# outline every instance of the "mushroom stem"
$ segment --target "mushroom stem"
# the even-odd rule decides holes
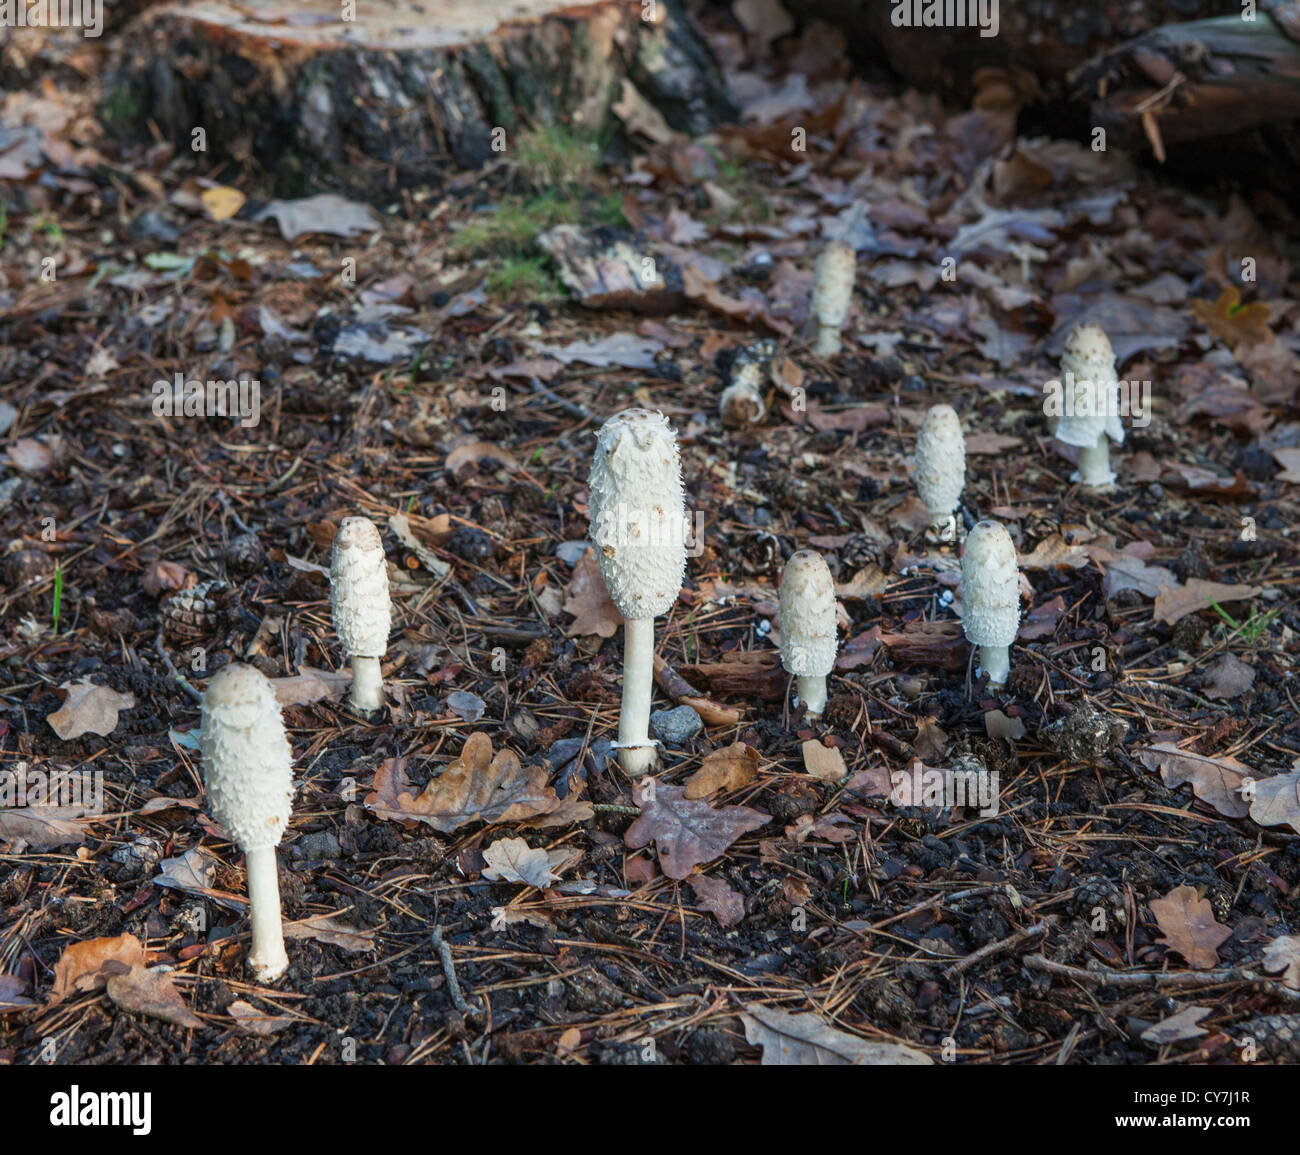
[[[1005,685],[1009,675],[1010,666],[1009,653],[1009,646],[980,646],[980,666],[988,677],[990,689]]]
[[[804,706],[806,716],[810,718],[820,717],[824,713],[827,702],[827,680],[825,676],[797,676],[797,697]]]
[[[288,968],[288,959],[283,940],[275,847],[269,846],[245,850],[246,869],[252,927],[252,946],[247,961],[252,972],[259,981],[272,982],[281,977]]]
[[[838,326],[819,324],[814,349],[815,354],[824,357],[837,355],[842,349],[842,343],[840,330]]]
[[[648,729],[653,685],[654,619],[624,619],[624,670],[618,742],[618,759],[623,770],[631,776],[642,776],[652,769],[655,759],[655,747],[649,739]]]
[[[1077,480],[1087,487],[1096,488],[1109,485],[1115,481],[1116,474],[1111,471],[1109,461],[1109,441],[1104,433],[1095,446],[1081,448],[1078,457],[1078,469],[1076,475]]]
[[[350,701],[358,713],[369,714],[383,707],[383,685],[380,657],[370,657],[352,656],[350,660],[352,669],[353,681]]]
[[[649,772],[655,762],[655,748],[649,737],[648,730],[653,684],[654,622],[652,618],[624,620],[624,671],[618,741],[618,759],[625,772],[632,776],[639,776]]]

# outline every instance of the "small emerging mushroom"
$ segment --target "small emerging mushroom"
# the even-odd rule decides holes
[[[834,665],[837,649],[837,621],[835,584],[826,562],[817,551],[801,550],[792,555],[783,569],[779,593],[780,650],[784,669],[797,678],[797,697],[804,705],[808,717],[817,718],[825,711],[827,699],[827,678]]]
[[[609,418],[600,429],[589,478],[590,537],[595,546],[598,565],[612,601],[624,618],[624,676],[617,748],[620,765],[632,777],[648,773],[655,761],[655,748],[648,731],[653,683],[654,618],[672,608],[682,587],[686,555],[686,521],[678,445],[674,432],[663,414],[633,408]]]
[[[349,517],[342,520],[334,540],[331,564],[331,609],[334,626],[351,664],[353,676],[351,703],[360,714],[367,715],[383,707],[382,659],[387,649],[391,618],[387,563],[379,531],[367,518]]]
[[[250,666],[236,663],[225,666],[212,678],[203,697],[199,742],[204,778],[213,816],[245,854],[253,943],[247,960],[252,973],[262,982],[271,982],[283,975],[289,964],[283,941],[275,849],[289,823],[293,790],[292,757],[274,690],[264,674]]]
[[[1017,551],[1006,529],[998,522],[987,520],[978,523],[967,537],[962,558],[963,629],[968,642],[980,647],[980,664],[993,688],[1005,685],[1010,669],[1009,649],[1018,632],[1020,590]]]
[[[943,541],[955,541],[957,537],[957,523],[954,514],[959,507],[965,480],[965,442],[959,418],[949,405],[936,405],[928,411],[918,434],[914,470],[917,489],[931,519],[931,531]]]
[[[1071,479],[1091,489],[1099,489],[1109,485],[1116,479],[1109,462],[1109,441],[1123,442],[1124,434],[1118,410],[1118,383],[1113,349],[1104,331],[1096,325],[1084,325],[1073,330],[1066,341],[1061,365],[1062,379],[1061,411],[1054,435],[1059,441],[1079,447],[1078,468]]]
[[[852,245],[842,240],[831,240],[823,249],[817,261],[811,307],[818,329],[814,352],[821,356],[830,356],[840,353],[842,346],[840,332],[850,307],[856,271],[856,253]]]
[[[745,428],[760,423],[765,415],[765,405],[761,390],[764,365],[760,360],[738,360],[733,367],[731,382],[720,397],[720,414],[723,426],[729,428]]]

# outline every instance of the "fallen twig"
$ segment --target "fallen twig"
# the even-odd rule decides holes
[[[1136,972],[1118,971],[1098,965],[1081,968],[1051,961],[1039,954],[1025,956],[1023,962],[1028,968],[1094,985],[1106,985],[1124,988],[1146,988],[1155,989],[1159,987],[1194,988],[1230,983],[1246,983],[1257,984],[1268,993],[1285,1000],[1300,1001],[1300,990],[1293,990],[1267,977],[1243,968],[1232,967],[1200,972]]]
[[[1052,921],[1050,917],[1028,927],[1021,928],[1004,939],[987,944],[970,955],[948,967],[944,972],[944,977],[950,979],[960,974],[981,961],[991,956],[1013,948],[1026,940],[1040,936],[1050,928]]]

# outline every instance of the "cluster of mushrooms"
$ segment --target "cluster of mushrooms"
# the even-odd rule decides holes
[[[674,431],[662,413],[633,408],[607,419],[598,434],[589,480],[590,537],[609,596],[624,619],[624,671],[616,753],[623,771],[636,778],[656,766],[656,744],[649,735],[654,659],[654,619],[674,606],[685,576],[688,532],[679,449]],[[288,969],[281,924],[275,849],[289,823],[293,789],[292,756],[273,687],[259,670],[236,662],[214,674],[203,697],[200,749],[212,814],[245,853],[252,929],[249,969],[259,981],[274,982]],[[391,621],[387,565],[379,530],[365,517],[349,517],[340,524],[333,545],[331,568],[332,621],[352,670],[351,708],[365,718],[383,709],[382,667]],[[780,651],[806,718],[817,719],[827,708],[827,682],[837,654],[836,588],[829,567],[817,551],[801,549],[784,565],[779,588]],[[961,561],[963,628],[992,689],[1005,686],[1010,670],[1009,650],[1019,627],[1020,583],[1016,548],[1004,525],[984,519],[965,538]],[[1110,343],[1101,328],[1083,325],[1069,336],[1062,362],[1062,378],[1090,390],[1086,405],[1067,402],[1054,435],[1081,450],[1075,480],[1095,490],[1111,483],[1107,441],[1124,437],[1114,406],[1118,386]],[[965,444],[958,415],[949,405],[930,408],[918,434],[913,476],[931,523],[927,537],[936,542],[960,543],[960,502],[965,483]],[[834,241],[822,252],[813,304],[819,355],[837,354],[853,287],[854,253],[850,245]],[[748,424],[763,419],[760,359],[739,357],[722,401],[724,416],[740,395]]]

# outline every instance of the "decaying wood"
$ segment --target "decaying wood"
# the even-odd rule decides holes
[[[537,243],[554,261],[564,283],[577,303],[596,309],[621,309],[650,314],[666,314],[679,310],[686,302],[681,273],[676,266],[663,259],[648,260],[645,244],[638,246],[629,230],[606,226],[589,230],[572,225],[561,225],[540,235]]]
[[[1149,146],[1161,161],[1167,145],[1239,133],[1263,124],[1300,117],[1300,45],[1271,17],[1261,12],[1254,22],[1232,17],[1165,26],[1119,47],[1082,67],[1075,78],[1075,93],[1090,105],[1092,125],[1103,127],[1122,148]]]
[[[680,6],[670,0],[657,0],[653,21],[643,19],[643,6],[614,0],[575,5],[564,0],[517,0],[503,18],[498,7],[471,0],[432,0],[356,6],[356,21],[341,21],[336,0],[308,0],[289,9],[271,0],[249,0],[243,4],[170,2],[146,13],[123,35],[107,85],[104,119],[111,129],[126,138],[145,139],[155,128],[181,149],[190,150],[195,128],[204,128],[211,160],[236,162],[270,175],[283,196],[335,187],[366,196],[385,196],[396,188],[431,182],[451,166],[476,169],[509,150],[517,133],[531,126],[559,121],[598,135],[616,126],[620,114],[641,125],[648,109],[673,129],[700,133],[732,110],[713,58]]]
[[[1041,92],[1049,98],[1065,94],[1067,73],[1098,53],[1167,24],[1242,12],[1238,0],[1100,0],[1084,4],[1062,4],[1052,0],[1016,0],[997,4],[997,35],[983,37],[978,26],[981,10],[990,11],[993,5],[963,0],[906,0],[903,4],[890,0],[786,0],[786,6],[799,21],[816,17],[845,30],[852,51],[865,58],[885,63],[908,83],[924,88],[941,90],[965,99],[973,92],[976,72],[987,67],[1021,70],[1034,77]],[[927,11],[962,13],[967,26],[906,26],[894,23],[896,10],[914,22],[927,19]]]

